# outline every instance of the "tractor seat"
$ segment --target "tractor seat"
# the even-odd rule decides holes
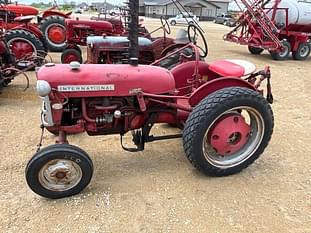
[[[225,60],[220,60],[209,64],[209,69],[215,73],[216,73],[222,76],[229,76],[240,77],[245,76],[251,74],[256,71],[256,66],[252,63],[244,60],[232,59],[229,59]]]
[[[14,18],[14,21],[21,22],[28,22],[32,20],[35,16],[33,15],[29,15],[27,16],[21,16]]]

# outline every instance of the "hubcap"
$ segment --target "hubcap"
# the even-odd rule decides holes
[[[80,181],[82,177],[82,171],[78,164],[70,160],[60,159],[56,159],[50,161],[43,166],[39,172],[39,182],[45,189],[53,191],[65,191],[70,189],[76,186]]]
[[[288,46],[283,46],[280,52],[279,51],[279,56],[282,57],[286,57],[288,55],[289,51],[289,50]]]
[[[300,49],[300,55],[301,57],[305,57],[309,55],[308,54],[310,49],[310,47],[306,45],[304,46]]]
[[[65,41],[66,40],[65,29],[62,25],[56,24],[50,24],[46,31],[46,35],[45,35],[48,40],[52,43],[56,45],[63,44]]]
[[[26,39],[22,38],[15,38],[17,39],[13,39],[8,42],[8,45],[12,52],[15,56],[17,60],[20,60],[24,58],[29,57],[35,54],[36,54],[36,49],[32,43]]]
[[[264,132],[264,122],[262,117],[256,109],[250,107],[243,106],[231,109],[225,112],[218,117],[214,121],[205,133],[202,144],[203,154],[207,161],[217,167],[224,168],[228,168],[236,166],[251,157],[255,151],[256,151],[262,140]]]

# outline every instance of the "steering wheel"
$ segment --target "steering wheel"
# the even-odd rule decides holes
[[[171,32],[171,31],[168,21],[161,16],[160,19],[162,27],[163,30],[168,34],[172,33]]]
[[[195,45],[195,46],[199,48],[200,52],[200,56],[201,58],[205,58],[206,57],[208,53],[208,49],[207,42],[204,36],[202,31],[195,25],[194,24],[190,24],[188,27],[188,37],[189,41]],[[203,41],[203,47],[202,47],[197,44],[200,39]]]

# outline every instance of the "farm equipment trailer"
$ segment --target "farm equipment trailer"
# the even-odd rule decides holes
[[[237,26],[224,36],[224,40],[237,43],[243,45],[247,45],[251,54],[261,54],[265,49],[269,51],[273,59],[278,60],[285,60],[291,52],[294,60],[304,60],[309,56],[311,49],[310,39],[311,33],[311,3],[305,2],[300,2],[293,0],[276,0],[272,1],[268,0],[256,0],[254,1],[246,0],[235,1],[241,10],[245,9],[243,14],[239,17]]]

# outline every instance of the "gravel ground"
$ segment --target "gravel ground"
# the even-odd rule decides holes
[[[305,61],[295,61],[291,59],[281,62],[273,61],[268,53],[257,56],[250,55],[246,47],[222,41],[222,36],[229,28],[211,23],[202,23],[209,45],[208,62],[223,58],[236,58],[249,60],[262,69],[266,63],[271,66],[273,92],[276,102],[272,105],[275,116],[275,131],[269,146],[257,161],[241,173],[226,178],[213,178],[204,176],[195,170],[186,159],[182,147],[181,140],[162,141],[148,144],[145,151],[131,154],[122,150],[117,136],[89,137],[83,134],[70,136],[69,141],[73,144],[78,145],[89,153],[95,165],[94,176],[89,186],[80,194],[73,197],[57,200],[50,200],[39,197],[27,187],[24,176],[24,171],[26,164],[35,151],[40,136],[39,121],[40,102],[34,93],[35,79],[34,74],[30,72],[31,86],[26,92],[21,91],[26,82],[21,78],[17,78],[0,95],[0,145],[2,157],[0,161],[0,232],[164,232],[311,232],[311,174],[309,166],[311,162],[311,112],[310,89],[311,57]],[[44,146],[55,142],[55,137],[47,133],[44,137]],[[155,132],[160,133],[177,130],[157,125]],[[146,19],[146,25],[150,30],[158,25],[158,21]],[[58,63],[61,54],[52,54],[53,60]],[[173,37],[178,27],[174,26],[172,32]]]

